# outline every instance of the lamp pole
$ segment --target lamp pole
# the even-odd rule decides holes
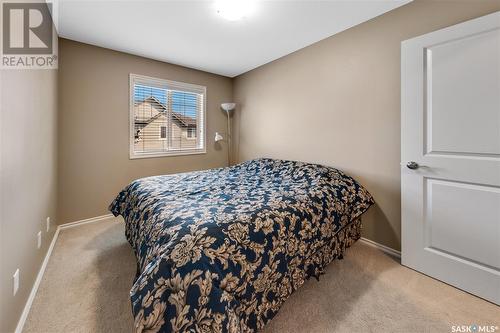
[[[231,132],[230,115],[230,111],[228,110],[226,110],[227,116],[227,123],[228,141],[227,155],[228,166],[231,166]]]
[[[227,118],[227,140],[228,144],[227,151],[227,160],[228,166],[231,166],[231,120],[230,116],[231,112],[235,109],[236,105],[237,104],[230,102],[232,103],[223,103],[222,102],[221,107],[225,112],[226,110]]]

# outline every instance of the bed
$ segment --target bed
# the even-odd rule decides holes
[[[136,332],[255,332],[261,330],[267,322],[273,318],[285,300],[310,277],[318,277],[332,260],[343,257],[344,251],[360,237],[361,223],[360,217],[374,202],[372,196],[355,180],[336,169],[319,165],[262,158],[245,162],[231,167],[171,175],[149,177],[134,181],[121,191],[110,206],[110,210],[115,216],[122,215],[126,226],[126,238],[134,250],[137,260],[137,274],[130,293]]]

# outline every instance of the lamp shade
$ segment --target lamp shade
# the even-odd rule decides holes
[[[227,112],[229,112],[235,109],[236,105],[236,103],[229,102],[227,103],[223,103],[221,104],[221,108]]]
[[[216,132],[215,135],[215,142],[222,141],[223,139],[223,137],[220,133]]]

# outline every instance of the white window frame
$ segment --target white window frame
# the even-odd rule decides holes
[[[198,85],[163,79],[130,73],[129,76],[129,158],[133,159],[163,157],[201,154],[205,154],[207,141],[206,130],[206,126],[207,120],[206,115],[207,95],[205,86]],[[197,118],[197,134],[203,145],[199,148],[191,148],[183,150],[176,150],[156,152],[135,152],[134,148],[135,144],[135,128],[134,105],[134,84],[141,84],[155,87],[163,89],[178,89],[184,91],[196,93],[203,95],[203,100],[201,116]]]

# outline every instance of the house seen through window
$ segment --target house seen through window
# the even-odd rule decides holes
[[[130,158],[166,156],[195,153],[205,153],[205,147],[205,109],[206,88],[201,86],[140,76],[131,74],[130,80],[131,88],[130,105],[131,129]]]

